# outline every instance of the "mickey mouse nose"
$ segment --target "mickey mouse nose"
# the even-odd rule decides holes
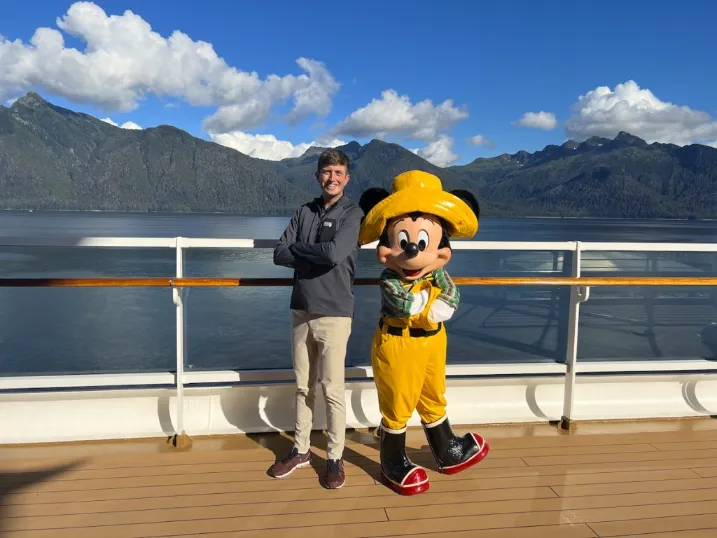
[[[417,256],[419,252],[419,249],[417,244],[412,242],[409,242],[404,249],[407,258],[413,258]]]

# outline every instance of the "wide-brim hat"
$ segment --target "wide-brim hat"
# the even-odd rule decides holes
[[[443,220],[451,238],[471,238],[478,232],[478,217],[472,208],[459,197],[444,190],[440,179],[435,175],[419,170],[412,170],[394,177],[391,194],[376,204],[365,216],[359,234],[359,243],[363,245],[376,241],[380,238],[389,220],[401,215],[414,212],[421,212],[435,215]]]

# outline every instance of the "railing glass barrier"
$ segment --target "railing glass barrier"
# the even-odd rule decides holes
[[[0,288],[0,376],[127,372],[173,372],[176,366],[176,310],[167,288]],[[580,311],[577,359],[599,361],[717,358],[717,288],[713,287],[593,287]],[[466,286],[461,286],[462,305],[449,327],[449,364],[559,363],[565,360],[569,328],[570,289],[566,286]],[[186,334],[185,371],[291,369],[289,318],[290,287],[191,288],[183,291]],[[0,277],[163,277],[176,275],[176,253],[173,248],[12,246],[0,248]],[[540,244],[531,244],[531,250],[505,250],[499,241],[485,250],[456,249],[448,270],[455,277],[510,277],[571,276],[575,269],[575,252],[568,249],[541,249]],[[580,252],[581,276],[717,276],[717,252],[639,252],[601,250]],[[271,248],[220,248],[183,248],[184,277],[291,277],[291,271],[273,265]],[[368,366],[371,341],[378,317],[379,293],[375,286],[356,286],[356,313],[346,366]],[[360,251],[358,278],[376,278],[384,267],[375,260],[374,250]]]
[[[646,360],[717,359],[717,298],[717,288],[712,286],[693,287],[677,286],[642,286],[620,287],[591,287],[589,300],[581,306],[578,359],[595,361]],[[581,254],[582,276],[643,277],[717,277],[717,252],[630,252],[605,250],[598,252],[585,252]]]
[[[169,290],[159,288],[18,288],[0,288],[0,375],[54,375],[88,373],[167,371],[175,369],[176,359],[175,332],[175,310]],[[0,278],[88,278],[174,275],[175,270],[175,250],[152,248],[0,247]]]

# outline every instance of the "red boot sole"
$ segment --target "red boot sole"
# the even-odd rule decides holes
[[[446,475],[452,475],[463,471],[482,461],[487,455],[489,451],[489,445],[482,437],[474,433],[471,433],[479,446],[483,443],[483,448],[469,459],[465,462],[449,467],[439,469],[439,472]]]
[[[419,467],[407,476],[415,475],[411,478],[418,481],[418,483],[401,485],[391,480],[381,471],[382,482],[393,491],[403,496],[412,496],[427,492],[430,486],[428,478],[424,470]]]

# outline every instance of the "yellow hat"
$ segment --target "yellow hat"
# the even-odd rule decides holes
[[[388,221],[394,217],[413,212],[422,212],[435,215],[445,221],[450,236],[456,238],[469,238],[474,236],[478,229],[478,215],[464,200],[452,193],[444,191],[440,179],[432,174],[418,170],[412,170],[396,176],[393,182],[392,193],[376,204],[366,215],[362,223],[358,241],[362,245],[378,240],[382,234]]]

